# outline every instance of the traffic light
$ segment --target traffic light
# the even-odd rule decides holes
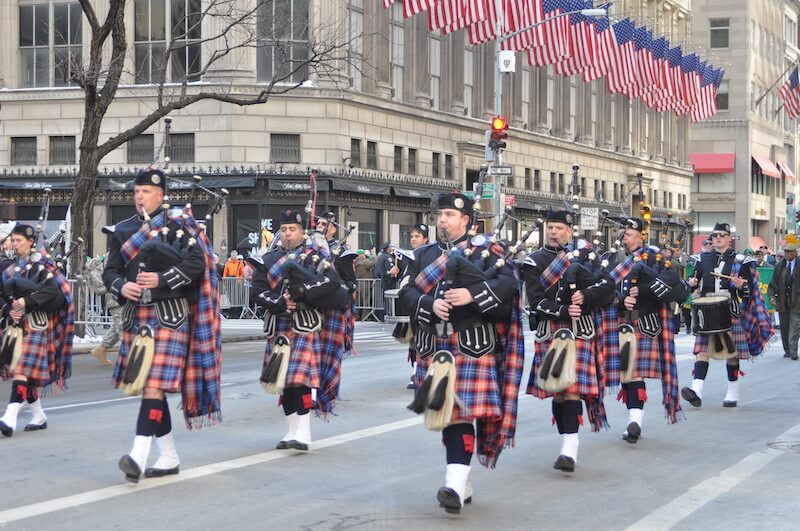
[[[496,116],[492,118],[490,136],[489,146],[492,151],[499,153],[507,147],[505,140],[508,136],[507,130],[508,128],[508,122],[501,116]]]
[[[492,137],[492,131],[488,129],[485,133],[485,160],[489,162],[494,162],[496,158],[495,150],[491,147]]]
[[[640,212],[644,223],[647,224],[651,222],[652,212],[652,208],[650,204],[644,202],[640,202]]]

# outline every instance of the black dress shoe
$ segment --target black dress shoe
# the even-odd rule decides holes
[[[623,435],[623,439],[627,442],[632,444],[636,444],[641,434],[641,428],[636,422],[632,422],[627,426],[626,431]]]
[[[727,400],[723,402],[723,407],[728,408],[732,408],[737,407],[737,401],[733,401]]]
[[[13,428],[9,426],[4,422],[0,420],[0,432],[3,436],[10,437],[13,435]]]
[[[795,354],[791,356],[791,359],[794,360],[798,360],[799,358],[797,354]]]
[[[120,459],[118,463],[119,468],[125,473],[126,480],[133,483],[138,483],[141,474],[141,470],[138,464],[127,454],[124,454]]]
[[[288,448],[293,449],[304,451],[308,451],[309,449],[309,445],[305,443],[300,442],[296,440],[292,440],[287,442]]]
[[[292,447],[289,445],[289,441],[282,440],[278,442],[275,448],[279,450],[288,449]]]
[[[411,390],[415,389],[416,386],[415,385],[413,381],[409,381],[406,387],[406,389]]]
[[[681,388],[681,397],[695,407],[700,407],[702,402],[700,398],[695,391],[688,387]]]
[[[47,429],[47,423],[46,421],[41,424],[32,424],[32,423],[25,426],[24,431],[34,431],[43,430]]]
[[[145,470],[144,477],[149,478],[154,478],[163,477],[169,475],[175,475],[179,473],[179,466],[175,466],[174,468],[168,469],[148,468]]]
[[[574,472],[575,467],[575,463],[574,459],[565,455],[559,455],[557,459],[554,464],[554,469],[561,470],[565,472]]]
[[[785,358],[790,358],[791,355],[787,352],[785,352],[783,356]]]
[[[461,504],[458,493],[454,489],[446,487],[441,487],[437,493],[437,499],[446,512],[452,514],[460,514],[461,510]]]

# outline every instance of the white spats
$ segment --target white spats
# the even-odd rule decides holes
[[[471,485],[469,485],[468,478],[471,468],[469,465],[457,464],[447,464],[445,482],[445,487],[454,490],[458,495],[462,507],[466,498],[471,497]]]
[[[47,417],[43,409],[41,399],[38,399],[34,402],[29,404],[32,415],[30,423],[25,428],[26,431],[33,431],[46,426],[47,421]]]
[[[23,405],[21,402],[10,402],[7,407],[5,413],[1,419],[0,417],[0,431],[4,436],[11,437],[16,428],[16,424],[18,415]]]
[[[159,456],[156,462],[154,463],[153,468],[157,470],[171,470],[177,468],[179,465],[179,458],[176,450],[173,433],[171,432],[156,439],[157,447],[159,451]]]
[[[727,391],[724,400],[723,405],[726,407],[735,407],[739,399],[739,381],[738,380],[734,381],[728,381],[727,386]]]
[[[297,415],[297,421],[295,434],[292,440],[296,441],[304,445],[311,445],[311,437],[310,422],[311,414],[307,413],[303,415]]]
[[[285,416],[287,423],[288,428],[286,434],[282,437],[281,442],[286,442],[290,441],[294,439],[297,426],[297,413],[293,413]]]
[[[568,457],[572,458],[575,463],[577,463],[577,456],[579,444],[579,433],[571,433],[569,434],[562,434],[562,444],[560,454]]]
[[[149,454],[152,442],[152,436],[147,436],[137,435],[134,439],[133,445],[129,455],[138,466],[141,471],[143,471],[145,467]]]
[[[643,409],[634,408],[629,410],[629,423],[636,423],[641,429],[643,418]]]
[[[702,393],[704,384],[704,380],[696,378],[692,380],[691,388],[696,394],[698,398],[702,399]]]

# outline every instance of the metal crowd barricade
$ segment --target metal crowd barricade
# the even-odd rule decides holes
[[[105,294],[99,294],[89,288],[88,284],[85,280],[77,279],[69,279],[70,288],[72,292],[74,306],[76,311],[75,316],[75,325],[85,325],[86,334],[91,337],[95,337],[103,335],[110,328],[112,321],[112,317],[105,306],[104,301]]]
[[[357,288],[356,292],[357,296],[355,309],[357,313],[361,316],[360,321],[366,321],[370,319],[378,320],[376,312],[384,309],[384,298],[381,289],[381,279],[359,278],[357,281]]]
[[[238,318],[242,319],[246,317],[253,318],[257,318],[256,312],[250,306],[250,285],[249,281],[243,278],[233,277],[224,277],[220,279],[220,310],[229,310],[233,308],[241,308]]]

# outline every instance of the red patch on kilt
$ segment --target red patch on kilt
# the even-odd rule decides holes
[[[627,404],[627,393],[625,389],[621,388],[617,395],[616,400],[621,402],[622,400],[623,404]]]
[[[313,405],[313,403],[311,393],[306,393],[302,395],[303,408],[306,409],[311,409]]]
[[[160,409],[150,409],[148,415],[149,420],[152,420],[158,423],[162,422],[163,415],[163,411]]]
[[[636,391],[638,391],[638,397],[639,401],[643,402],[647,402],[647,392],[645,388],[640,388]]]
[[[743,371],[739,370],[738,373],[739,377],[744,377],[745,375],[745,373]]]
[[[24,384],[17,384],[17,393],[21,398],[23,402],[27,400],[27,396],[28,386]]]
[[[579,426],[583,426],[584,422],[584,420],[582,414],[578,414],[577,416],[578,424]]]
[[[470,434],[462,434],[462,440],[464,447],[465,452],[469,454],[474,454],[475,439],[474,435]]]

